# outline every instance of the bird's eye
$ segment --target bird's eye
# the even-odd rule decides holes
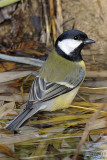
[[[76,36],[75,35],[74,40],[78,40],[78,36]]]

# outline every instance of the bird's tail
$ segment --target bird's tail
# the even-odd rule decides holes
[[[15,131],[19,128],[33,115],[40,110],[37,108],[38,109],[33,108],[29,108],[27,109],[26,109],[17,116],[11,123],[6,126],[6,130],[7,129],[11,131]]]

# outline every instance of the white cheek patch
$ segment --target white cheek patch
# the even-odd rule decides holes
[[[83,42],[80,40],[66,39],[63,40],[58,42],[58,45],[60,49],[68,55],[71,53],[69,52],[72,52]]]

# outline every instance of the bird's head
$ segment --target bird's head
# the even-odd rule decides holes
[[[95,41],[91,39],[89,39],[87,35],[83,32],[78,30],[69,30],[67,31],[66,31],[58,37],[55,44],[55,48],[58,54],[65,58],[69,60],[78,61],[82,58],[80,54],[81,51],[83,47],[87,44],[94,43]]]

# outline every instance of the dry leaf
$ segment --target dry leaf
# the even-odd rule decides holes
[[[1,63],[0,65],[0,72],[4,72],[5,70],[5,69]]]
[[[0,144],[0,153],[6,154],[7,155],[11,157],[16,157],[15,153],[7,146],[3,144]]]
[[[32,73],[31,71],[17,71],[19,72],[15,71],[17,72],[13,71],[15,72],[6,72],[0,73],[0,83],[9,81],[20,78],[24,77]]]
[[[9,112],[10,114],[13,109],[15,105],[15,102],[9,102],[11,103],[7,103],[0,107],[0,119],[4,116],[8,114]]]
[[[3,62],[3,65],[6,70],[10,70],[15,68],[16,66],[16,64],[11,62]]]

